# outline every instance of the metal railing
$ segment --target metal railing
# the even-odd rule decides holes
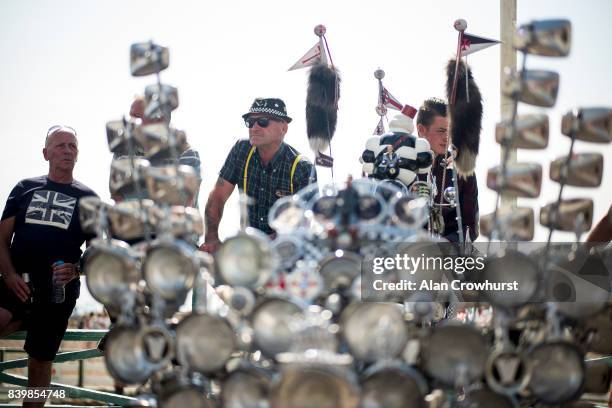
[[[82,387],[52,382],[49,387],[51,387],[66,391],[67,397],[76,399],[80,398],[98,401],[115,406],[127,406],[136,399],[133,398],[108,392],[97,391]],[[15,385],[25,387],[27,386],[27,378],[19,375],[6,373],[5,371],[10,369],[27,367],[28,361],[27,357],[18,359],[0,362],[0,383]],[[96,348],[83,350],[58,353],[54,361],[54,364],[62,363],[72,361],[79,361],[102,356],[102,352]],[[107,330],[93,330],[71,329],[66,331],[63,341],[99,341],[107,332]],[[25,340],[26,336],[26,331],[20,331],[3,338],[3,340]],[[0,404],[0,407],[16,407],[20,405]]]

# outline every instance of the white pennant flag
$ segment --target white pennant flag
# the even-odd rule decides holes
[[[323,46],[322,41],[319,41],[301,58],[292,66],[287,70],[289,71],[304,68],[315,64],[321,61],[324,62],[326,61],[326,55],[323,50]]]

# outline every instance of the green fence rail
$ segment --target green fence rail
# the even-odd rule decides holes
[[[135,398],[107,392],[91,390],[91,389],[52,382],[49,387],[65,390],[68,398],[82,399],[89,399],[110,404],[113,406],[127,406],[134,402]],[[15,385],[25,387],[27,386],[27,378],[22,376],[3,372],[10,369],[27,367],[28,359],[25,358],[18,359],[0,362],[0,383]],[[63,341],[99,341],[107,332],[107,330],[94,330],[72,329],[66,331]],[[96,348],[83,350],[58,353],[53,364],[71,361],[78,361],[102,356],[102,352]],[[16,332],[4,338],[3,340],[24,340],[26,337],[26,332]],[[0,404],[0,407],[15,407],[19,405],[5,404]],[[48,406],[55,407],[53,404]]]

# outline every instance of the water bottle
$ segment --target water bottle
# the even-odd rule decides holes
[[[55,277],[55,272],[52,278],[52,285],[53,283],[52,291],[52,295],[51,299],[52,303],[63,303],[65,299],[65,286],[62,284],[56,282]],[[63,265],[65,263],[61,260],[54,262],[52,267]]]
[[[34,301],[34,289],[32,283],[30,279],[29,273],[25,272],[22,276],[23,280],[27,285],[29,289],[29,294],[28,298],[25,302],[26,304],[31,305]]]

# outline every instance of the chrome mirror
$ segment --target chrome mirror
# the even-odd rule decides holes
[[[268,399],[271,383],[271,373],[267,370],[258,367],[246,365],[232,370],[228,377],[224,380],[221,391],[221,398],[225,406],[232,407],[251,408],[268,407],[269,403]]]
[[[549,136],[549,119],[547,115],[543,114],[526,114],[517,116],[516,125],[516,132],[512,140],[512,125],[511,121],[504,121],[496,125],[496,132],[495,134],[497,143],[504,145],[508,145],[509,148],[522,149],[544,149],[548,146]]]
[[[142,200],[140,201],[129,201],[121,202],[109,208],[108,213],[111,224],[111,229],[114,236],[124,240],[129,240],[142,238],[145,234],[146,211],[154,205],[151,200]]]
[[[427,392],[427,382],[419,372],[407,365],[394,361],[389,361],[370,366],[364,373],[361,381],[362,391],[362,396],[361,403],[363,407],[411,408],[420,408],[424,407],[424,399]]]
[[[603,155],[599,153],[579,153],[571,156],[565,177],[564,184],[579,187],[598,187],[601,183],[603,175],[603,170],[604,162]],[[556,182],[561,182],[562,176],[562,170],[567,160],[567,156],[563,156],[553,161],[550,166],[550,179]]]
[[[575,399],[581,394],[585,375],[585,367],[582,355],[574,345],[561,341],[552,341],[538,344],[529,352],[527,357],[531,362],[533,367],[529,387],[533,394],[543,402],[550,404],[561,404]]]
[[[534,212],[532,208],[528,207],[519,207],[515,208],[503,208],[498,210],[497,221],[499,225],[498,238],[513,241],[531,241],[534,236]],[[494,213],[483,215],[480,219],[480,231],[483,236],[492,238],[493,229],[495,228],[494,222]]]
[[[429,340],[423,344],[422,356],[425,370],[430,375],[447,386],[453,386],[471,384],[483,376],[487,356],[483,351],[488,347],[485,339],[475,327],[450,323],[434,328]]]
[[[516,197],[535,198],[539,196],[542,182],[542,166],[536,163],[507,163],[505,178],[501,172],[502,170],[501,166],[496,166],[490,169],[487,174],[487,186],[491,189],[499,193],[512,197]]]
[[[129,153],[128,144],[130,140],[131,131],[135,130],[133,122],[125,122],[122,120],[116,120],[114,121],[110,121],[106,123],[106,131],[109,150],[117,155],[128,155]],[[134,146],[135,151],[139,151],[139,146]]]
[[[145,90],[145,99],[144,118],[148,120],[163,120],[167,122],[169,121],[169,114],[178,107],[179,103],[178,96],[178,89],[169,85],[162,85],[154,84],[146,87]]]
[[[201,236],[204,232],[202,217],[198,209],[191,207],[177,206],[173,206],[169,209],[156,207],[151,208],[150,214],[151,224],[159,230],[168,230],[174,237],[187,237],[193,235]]]
[[[150,42],[144,43],[136,43],[131,45],[130,50],[130,68],[132,76],[144,76],[155,73],[158,73],[166,69],[169,65],[169,49]]]
[[[235,349],[235,341],[233,329],[227,321],[223,318],[207,314],[197,314],[193,313],[180,322],[176,331],[177,358],[181,364],[201,373],[210,373],[223,368]]]
[[[279,378],[273,385],[270,399],[272,408],[282,408],[286,407],[299,408],[312,408],[314,400],[318,408],[355,408],[359,406],[360,393],[356,378],[350,371],[340,370],[332,366],[298,366],[288,366],[283,369]]]
[[[158,203],[173,205],[187,205],[193,202],[199,189],[199,177],[192,166],[182,165],[175,166],[171,165],[160,167],[149,167],[146,172],[146,184],[149,197]]]
[[[553,107],[556,102],[560,80],[559,74],[551,71],[537,70],[525,70],[521,74],[513,71],[506,71],[502,85],[502,89],[505,94],[510,97],[531,105],[543,107]]]
[[[548,20],[536,21],[520,26],[516,33],[514,40],[514,45],[516,49],[529,54],[542,56],[563,57],[569,54],[571,46],[571,22],[568,20],[560,19],[558,20]]]
[[[561,130],[563,134],[584,141],[596,143],[608,143],[612,142],[612,109],[608,108],[580,108],[569,112],[563,116],[562,121]]]
[[[318,271],[324,281],[326,289],[346,288],[350,286],[354,279],[360,275],[361,271],[361,264],[362,258],[355,253],[341,250],[339,250],[334,253],[327,256],[319,263]]]
[[[540,215],[540,224],[546,227],[561,231],[576,232],[586,232],[591,229],[593,214],[593,201],[590,199],[576,198],[578,199],[568,199],[562,200],[560,204],[556,202],[547,205],[541,208]]]
[[[97,234],[102,225],[100,225],[101,221],[101,212],[105,210],[108,206],[108,205],[95,196],[89,196],[79,199],[79,219],[82,231],[88,234]]]
[[[144,174],[150,165],[148,160],[141,158],[134,158],[132,159],[123,157],[114,159],[111,164],[109,183],[110,192],[112,197],[121,197],[122,199],[131,198],[144,198],[137,195],[139,191],[145,191],[146,187]]]
[[[176,155],[180,155],[188,146],[185,132],[171,127],[164,123],[154,123],[137,127],[134,132],[134,137],[142,147],[147,158],[154,159],[160,159],[172,157],[172,149]]]

